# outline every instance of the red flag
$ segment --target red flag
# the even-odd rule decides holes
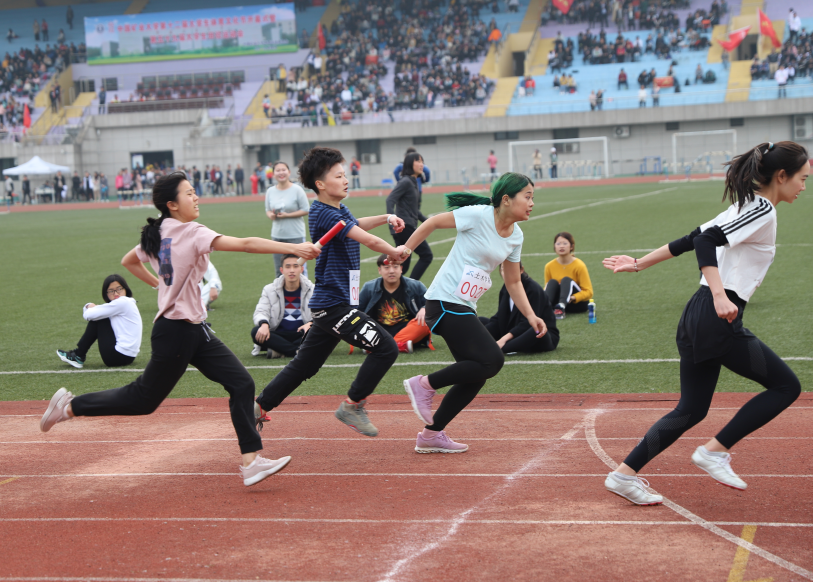
[[[570,9],[572,4],[572,0],[553,0],[553,4],[564,14],[568,13]]]
[[[748,26],[734,31],[730,33],[728,40],[723,41],[718,39],[717,42],[728,52],[730,52],[737,48],[745,38],[750,30],[751,26]]]
[[[28,105],[29,104],[25,104],[24,109],[24,115],[23,124],[26,129],[30,128],[31,126],[31,118],[30,111]]]
[[[325,49],[326,45],[326,41],[322,24],[321,25],[321,21],[318,25],[317,34],[318,32],[318,46],[321,52]]]
[[[758,12],[760,24],[760,33],[771,38],[773,46],[776,48],[780,47],[782,43],[778,38],[773,26],[772,22],[767,16],[767,15],[758,8]]]

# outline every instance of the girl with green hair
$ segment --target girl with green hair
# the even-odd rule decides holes
[[[520,262],[523,234],[517,223],[528,220],[533,208],[534,182],[527,176],[516,173],[505,173],[493,184],[490,197],[467,193],[453,193],[445,195],[448,212],[436,215],[423,222],[400,250],[402,259],[406,257],[436,229],[457,229],[457,236],[453,247],[426,293],[426,321],[431,330],[445,339],[456,363],[427,376],[418,375],[403,382],[416,413],[427,426],[418,434],[415,450],[420,453],[457,453],[466,451],[468,446],[451,440],[444,432],[446,425],[471,402],[488,379],[494,377],[504,365],[504,354],[476,314],[476,301],[492,287],[491,272],[502,264],[505,286],[516,306],[541,338],[547,331],[544,321],[533,312],[521,282]],[[451,386],[433,416],[431,405],[436,389]]]

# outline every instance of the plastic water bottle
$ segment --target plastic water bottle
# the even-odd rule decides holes
[[[596,324],[596,307],[595,303],[593,299],[590,299],[588,306],[588,320],[589,324]]]

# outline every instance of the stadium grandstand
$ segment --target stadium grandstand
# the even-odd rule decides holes
[[[468,183],[488,179],[486,156],[493,149],[501,161],[497,169],[531,169],[535,146],[527,151],[513,142],[545,141],[543,181],[551,178],[548,150],[555,146],[561,167],[559,178],[661,173],[681,176],[706,173],[733,154],[732,146],[764,138],[766,128],[783,128],[781,138],[809,139],[813,134],[813,118],[806,113],[813,98],[813,8],[808,3],[705,0],[548,0],[470,1],[302,0],[286,5],[248,0],[233,8],[220,0],[138,0],[65,3],[61,0],[18,0],[2,3],[7,45],[0,70],[0,164],[4,169],[36,155],[78,170],[115,176],[123,167],[132,173],[147,164],[168,167],[212,166],[253,168],[278,158],[293,163],[311,143],[334,143],[356,154],[363,165],[361,184],[366,188],[386,187],[393,167],[411,144],[426,152],[437,182]],[[240,44],[247,14],[256,14],[258,40]],[[739,45],[726,52],[720,43],[749,26]],[[762,30],[759,15],[764,12],[776,40]],[[584,139],[610,138],[605,159],[600,143]],[[118,27],[121,38],[104,37]]]

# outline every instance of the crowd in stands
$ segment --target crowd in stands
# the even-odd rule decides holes
[[[433,0],[389,2],[377,0],[371,2],[345,3],[336,21],[324,32],[326,47],[321,53],[315,52],[305,71],[278,69],[277,80],[284,81],[288,99],[282,109],[266,108],[269,117],[303,117],[305,124],[326,113],[322,104],[334,115],[348,120],[354,114],[383,111],[483,104],[493,86],[493,82],[470,71],[462,63],[479,59],[488,48],[487,39],[496,25],[493,19],[488,25],[480,17],[481,11],[493,11],[496,3],[479,0],[462,3]],[[380,82],[389,72],[393,72],[393,91],[385,91]]]
[[[788,16],[789,24],[789,32],[784,43],[778,50],[774,49],[765,59],[761,60],[755,56],[750,68],[751,80],[774,79],[781,85],[794,82],[795,77],[805,77],[813,75],[813,35],[798,23],[799,16],[792,12]],[[776,77],[781,67],[783,73]]]
[[[552,3],[544,10],[541,17],[543,26],[552,21],[563,23],[587,23],[590,28],[597,26],[608,28],[612,23],[620,30],[679,29],[681,24],[675,10],[688,8],[691,0],[575,0],[571,3],[568,13],[564,13]],[[685,22],[687,29],[714,26],[728,10],[727,2],[723,0],[719,3],[715,0],[708,11],[700,9],[689,14]]]

